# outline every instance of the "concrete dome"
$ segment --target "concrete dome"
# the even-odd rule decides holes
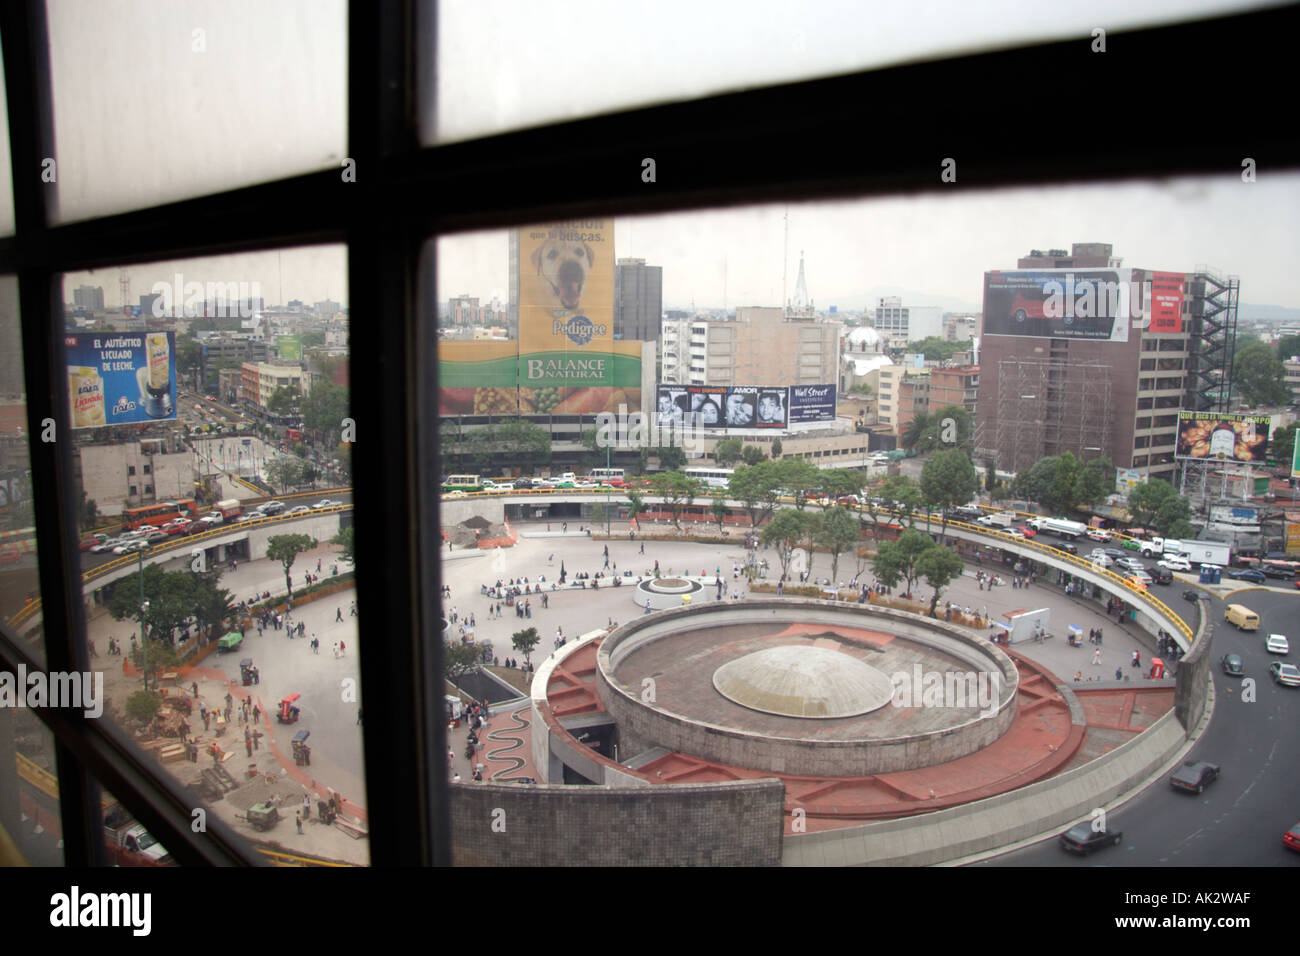
[[[870,352],[879,350],[880,334],[875,328],[863,326],[852,330],[848,335],[848,346],[850,351]]]
[[[777,715],[812,718],[835,718],[861,715],[885,706],[893,697],[893,687],[889,677],[876,668],[839,651],[802,645],[776,647],[754,652],[722,665],[713,674],[713,686],[725,697],[747,708]]]

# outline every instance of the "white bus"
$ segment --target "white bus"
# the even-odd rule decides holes
[[[712,467],[688,467],[683,470],[686,476],[697,480],[710,488],[726,489],[735,469]]]
[[[606,482],[614,480],[625,481],[625,470],[621,468],[592,468],[588,475],[588,479],[594,482]]]

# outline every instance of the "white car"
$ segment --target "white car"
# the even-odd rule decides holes
[[[1280,654],[1284,655],[1289,654],[1289,641],[1284,635],[1272,634],[1267,638],[1266,645],[1266,650],[1270,653]]]
[[[124,543],[114,548],[112,553],[120,555],[148,549],[149,543],[142,539],[136,539]]]
[[[448,498],[463,498],[468,496],[463,490],[455,490],[445,494],[443,497]],[[293,511],[288,512],[293,514]]]
[[[1187,558],[1180,556],[1165,556],[1163,559],[1157,562],[1157,566],[1172,571],[1178,571],[1187,572],[1191,570],[1191,563]]]
[[[1007,535],[1007,536],[1021,540],[1026,540],[1025,535],[1019,531],[1014,529],[1005,529],[1002,533]]]
[[[1111,535],[1107,531],[1100,529],[1090,529],[1085,532],[1085,536],[1091,540],[1098,542],[1106,542],[1111,540]]]
[[[1090,556],[1090,561],[1094,564],[1100,567],[1107,568],[1114,564],[1114,559],[1103,553],[1095,553]]]
[[[329,499],[323,499],[310,507],[314,510],[341,505],[343,502]]]

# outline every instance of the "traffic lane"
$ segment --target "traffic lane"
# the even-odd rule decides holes
[[[1010,865],[1257,866],[1300,866],[1300,855],[1282,846],[1281,835],[1300,818],[1300,805],[1294,785],[1294,767],[1300,748],[1300,689],[1277,686],[1267,674],[1268,663],[1281,657],[1264,651],[1266,633],[1282,633],[1300,607],[1298,597],[1278,592],[1259,591],[1231,598],[1234,603],[1246,603],[1261,616],[1260,632],[1240,632],[1221,621],[1225,602],[1215,598],[1206,603],[1216,627],[1210,652],[1216,690],[1215,712],[1209,726],[1184,760],[1205,760],[1220,765],[1221,775],[1201,796],[1174,792],[1165,773],[1134,799],[1108,816],[1109,827],[1124,832],[1123,847],[1104,849],[1080,859],[1055,847],[1055,838],[988,861],[986,865]],[[1225,676],[1218,661],[1227,653],[1241,654],[1247,668],[1244,679]],[[1254,680],[1254,700],[1242,700],[1244,680]]]

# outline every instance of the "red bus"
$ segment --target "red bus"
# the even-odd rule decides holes
[[[134,530],[144,525],[160,526],[180,517],[195,517],[197,512],[196,502],[192,499],[182,499],[178,501],[172,501],[126,509],[123,513],[123,527]]]

